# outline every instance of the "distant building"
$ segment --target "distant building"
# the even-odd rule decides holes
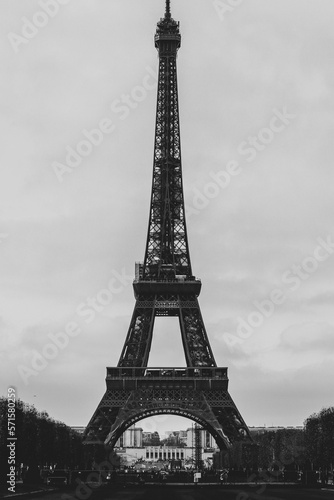
[[[71,427],[71,429],[81,435],[84,433],[85,429],[85,427],[79,426],[73,426],[75,427]]]
[[[157,447],[160,443],[160,436],[157,431],[151,432],[144,432],[142,428],[134,425],[126,430],[116,443],[115,449],[151,447]],[[175,448],[182,447],[193,448],[195,444],[194,428],[192,427],[186,430],[170,431],[166,431],[167,440],[165,446]],[[205,430],[201,430],[201,447],[204,449],[217,449],[216,442],[209,432]],[[73,427],[71,428],[80,434],[83,434],[85,427]],[[254,429],[254,432],[261,432],[258,430],[263,428],[250,428],[250,430]],[[264,428],[269,430],[270,428]]]
[[[184,468],[191,468],[194,464],[194,449],[186,447],[176,447],[163,445],[165,446],[147,446],[140,448],[124,448],[114,449],[119,457],[120,455],[122,466],[130,466],[135,465],[139,469],[145,467],[144,463],[148,464],[149,467],[156,467],[160,464],[161,467],[165,463],[173,461],[181,461]],[[212,460],[213,452],[203,451],[202,454],[202,458],[205,464],[210,464]]]
[[[185,431],[166,431],[165,435],[166,435],[165,441],[166,445],[171,446],[186,446],[187,444],[187,432]]]
[[[160,443],[160,436],[158,432],[156,431],[154,432],[143,432],[142,435],[142,442],[144,446],[151,445],[159,445]]]
[[[200,431],[200,440],[201,446],[203,449],[207,449],[214,450],[218,449],[216,442],[212,435],[206,430],[205,431],[204,429]],[[187,432],[186,446],[189,447],[194,447],[195,445],[195,431],[194,427],[192,427],[187,429],[186,434]]]
[[[160,460],[164,461],[173,460],[183,460],[191,456],[191,450],[186,450],[182,448],[172,446],[168,446],[152,446],[146,447],[146,459],[152,461],[156,461]]]
[[[145,432],[139,427],[133,426],[126,430],[117,442],[115,448],[116,453],[121,457],[121,462],[123,466],[129,466],[136,465],[139,469],[145,467],[145,463],[150,467],[159,467],[159,461],[161,468],[163,462],[181,461],[183,467],[192,467],[194,463],[195,452],[194,448],[195,444],[194,433],[194,428],[188,428],[187,430],[171,431],[166,432],[167,437],[162,446],[160,443],[160,437],[158,432]],[[214,439],[206,430],[200,430],[201,438],[202,458],[206,465],[210,464],[212,460],[213,452],[218,449]]]
[[[141,427],[137,427],[133,425],[126,430],[118,440],[115,445],[115,449],[120,448],[139,448],[143,447],[143,430]]]
[[[261,427],[249,427],[249,430],[251,434],[256,435],[263,434],[267,432],[276,432],[280,430],[303,430],[303,426],[290,426],[286,427],[282,426],[273,426],[269,427],[265,426]]]

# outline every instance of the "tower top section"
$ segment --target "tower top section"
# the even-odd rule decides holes
[[[179,23],[174,20],[171,15],[170,0],[166,0],[166,6],[165,15],[157,24],[157,28],[155,38],[155,45],[161,55],[168,46],[170,51],[176,53],[179,48],[181,44],[181,36],[179,30]]]
[[[171,17],[170,6],[170,0],[166,0],[166,8],[165,17]]]

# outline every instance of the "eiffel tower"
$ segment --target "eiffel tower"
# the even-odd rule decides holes
[[[192,272],[186,226],[182,178],[176,57],[181,44],[179,25],[171,16],[170,0],[166,0],[165,16],[158,22],[155,37],[155,45],[159,54],[159,68],[152,189],[147,240],[144,261],[136,264],[135,278],[133,285],[136,302],[125,342],[117,367],[107,368],[106,391],[85,431],[84,440],[86,444],[103,444],[112,448],[126,429],[141,419],[160,414],[172,414],[189,418],[211,433],[220,449],[225,450],[238,440],[251,441],[248,429],[228,391],[227,367],[217,367],[205,328],[198,300],[201,289],[201,281],[195,277]],[[148,362],[156,316],[178,316],[187,367],[170,367],[148,368]]]

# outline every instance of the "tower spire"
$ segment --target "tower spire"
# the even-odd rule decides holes
[[[170,18],[171,17],[170,4],[170,0],[166,0],[166,9],[165,16],[166,18]]]

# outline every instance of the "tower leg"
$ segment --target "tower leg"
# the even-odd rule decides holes
[[[180,305],[179,316],[182,339],[188,366],[216,366],[213,354],[209,342],[200,309],[198,301],[196,297],[190,297],[185,300],[181,298],[179,299]]]
[[[150,301],[146,298],[142,299],[137,299],[127,335],[125,342],[119,361],[118,366],[128,367],[127,366],[136,367],[147,366],[152,339],[155,315],[154,306],[153,308],[154,300]]]

